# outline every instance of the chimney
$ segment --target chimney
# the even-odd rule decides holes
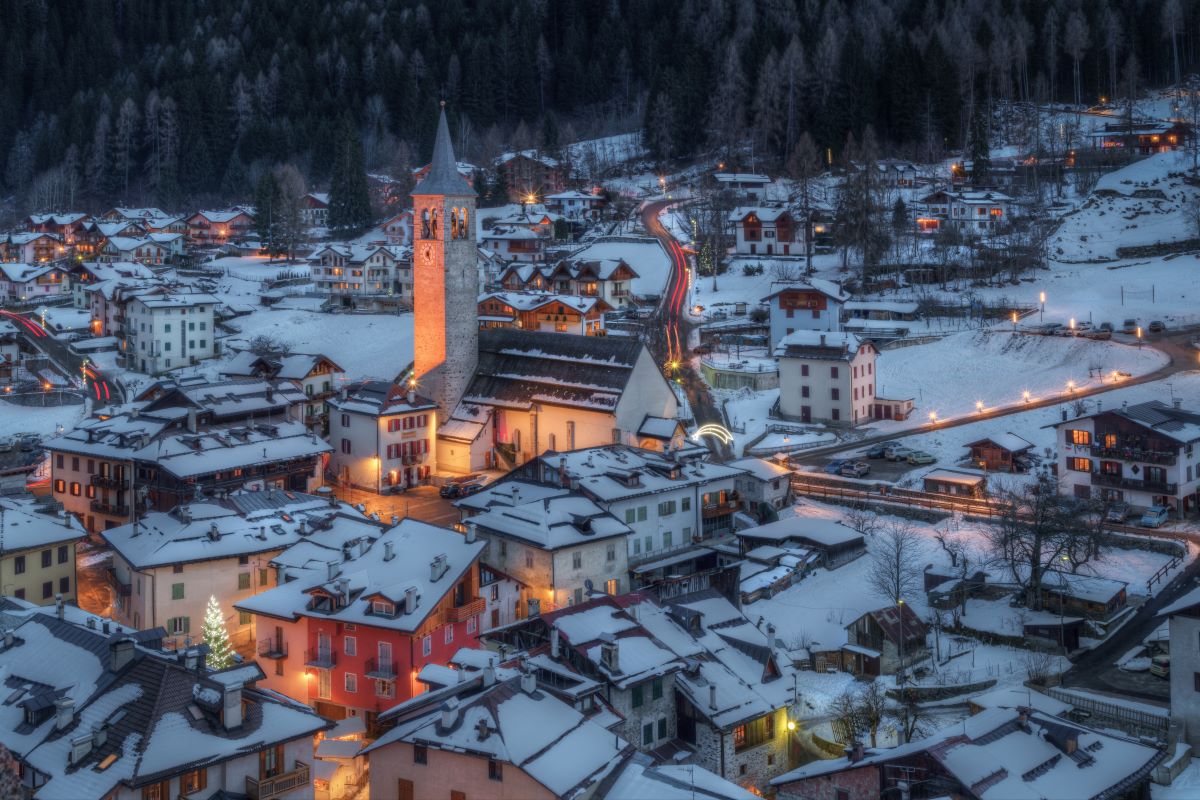
[[[104,619],[101,626],[102,632],[107,636],[111,631],[111,624],[110,620]]]
[[[236,682],[223,686],[223,701],[222,724],[226,731],[242,727],[243,722],[242,693],[243,683]]]
[[[301,519],[298,523],[296,529],[297,534],[302,536],[307,535],[308,532],[305,520]]]
[[[459,704],[457,698],[452,697],[444,702],[441,706],[441,727],[445,730],[451,729],[457,724],[459,716],[458,708]]]
[[[476,726],[476,733],[478,741],[483,741],[487,739],[490,733],[490,730],[486,720],[482,717],[478,719]]]
[[[67,697],[61,697],[55,700],[55,730],[62,730],[70,726],[74,718],[74,712],[75,702],[73,698]]]
[[[406,397],[407,403],[411,406],[415,405],[417,395],[414,389],[410,388],[407,393]]]
[[[92,734],[92,746],[95,748],[101,748],[107,741],[107,736],[108,728],[107,724],[103,724],[93,729]]]
[[[198,652],[192,648],[184,652],[184,665],[186,670],[190,672],[196,671],[198,662]]]
[[[524,693],[532,695],[536,691],[537,685],[536,674],[531,670],[522,673],[520,680],[521,689]]]
[[[55,597],[56,615],[59,620],[64,620],[65,614],[63,596],[61,593],[57,593]]]
[[[1175,410],[1181,410],[1182,406],[1182,398],[1176,397],[1172,399],[1172,404]]]
[[[330,581],[334,580],[340,573],[340,564],[336,562],[329,562],[327,565],[327,580]]]
[[[489,660],[482,670],[482,684],[484,688],[494,685],[496,678],[495,666],[493,662],[490,658]]]
[[[109,642],[110,660],[110,670],[115,673],[118,672],[131,662],[134,656],[135,646],[133,639],[123,637]]]
[[[466,527],[465,540],[467,544],[475,543],[477,534],[476,523],[472,522],[467,522]]]
[[[192,433],[198,433],[198,425],[197,412],[195,408],[189,408],[187,414],[187,430]]]
[[[14,632],[10,629],[6,629],[3,634],[3,639],[5,650],[13,646],[14,636]]]
[[[826,343],[826,337],[824,333],[823,333],[821,334],[820,335],[820,344],[823,348],[824,347]]]
[[[207,537],[212,541],[219,541],[221,537],[220,534],[220,530],[216,522],[211,522]]]
[[[865,757],[864,747],[861,741],[856,740],[846,749],[848,762],[852,764],[860,761]]]
[[[773,653],[775,649],[776,639],[776,627],[772,624],[767,624],[767,647],[769,651]]]
[[[404,614],[410,614],[415,613],[417,606],[417,587],[409,587],[405,590],[404,603]]]
[[[717,709],[717,686],[713,683],[709,683],[709,707],[712,711]]]
[[[552,627],[550,637],[550,655],[553,660],[558,660],[560,656],[560,630],[556,627]]]
[[[391,561],[394,557],[394,544],[391,540],[383,542],[383,561]]]
[[[93,736],[90,732],[70,738],[69,764],[76,765],[88,756],[92,749],[93,743]]]
[[[431,581],[436,582],[445,574],[448,568],[447,558],[445,554],[440,554],[435,557],[431,563]]]
[[[560,457],[559,464],[559,476],[560,486],[564,488],[569,488],[570,482],[566,467],[566,458],[565,457]]]
[[[600,656],[602,665],[606,667],[610,672],[615,674],[620,673],[619,644],[615,637],[611,633],[607,633],[602,636],[602,643],[600,647]]]

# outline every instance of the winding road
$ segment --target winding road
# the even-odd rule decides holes
[[[123,402],[124,392],[116,382],[110,383],[102,371],[97,369],[89,363],[85,365],[85,358],[73,353],[67,345],[50,334],[39,322],[26,316],[5,310],[0,310],[0,315],[13,321],[20,327],[33,346],[70,375],[80,373],[84,375],[85,389],[89,382],[97,404],[106,405],[114,401]]]

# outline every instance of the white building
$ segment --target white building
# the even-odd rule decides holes
[[[597,194],[587,193],[576,191],[565,191],[545,196],[544,201],[548,210],[559,214],[568,219],[576,220],[581,219],[598,219],[605,199]]]
[[[434,437],[437,424],[437,409],[433,402],[395,384],[378,381],[365,381],[345,387],[328,400],[330,411],[329,440],[333,447],[329,468],[343,485],[363,488],[378,492],[387,487],[410,487],[428,480],[435,462]]]
[[[759,201],[763,199],[772,183],[771,178],[766,175],[750,173],[727,173],[719,172],[714,174],[713,178],[718,188],[730,191],[739,196],[749,197]]]
[[[797,224],[790,211],[783,207],[737,207],[729,213],[728,221],[735,230],[735,253],[740,255],[795,256],[805,255],[803,226]]]
[[[515,227],[499,226],[483,233],[480,244],[488,252],[506,261],[531,262],[539,262],[545,259],[546,244],[549,239],[544,235],[525,227]]]
[[[0,302],[18,303],[40,299],[55,299],[67,290],[66,274],[62,268],[53,264],[44,263],[0,262]]]
[[[876,382],[875,363],[879,352],[870,340],[861,340],[853,333],[800,330],[783,337],[776,347],[775,354],[779,360],[780,388],[779,410],[780,416],[806,422],[820,422],[854,426],[875,418]]]
[[[776,347],[784,337],[796,331],[812,330],[819,331],[838,331],[842,329],[841,318],[843,306],[851,296],[834,282],[820,279],[812,279],[804,282],[784,282],[773,285],[773,292],[760,300],[769,306],[770,344]]]
[[[1194,747],[1200,746],[1200,677],[1200,628],[1200,589],[1193,589],[1161,610],[1159,614],[1169,617],[1170,693],[1171,723],[1181,728],[1180,733],[1182,738]]]
[[[1110,502],[1124,502],[1136,507],[1166,506],[1175,514],[1192,513],[1200,506],[1200,438],[1200,412],[1184,408],[1178,399],[1171,405],[1156,400],[1129,406],[1105,410],[1055,424],[1058,456],[1058,474],[1063,492],[1075,497]]]
[[[149,236],[143,237],[114,236],[107,238],[96,255],[96,260],[103,262],[130,261],[137,263],[159,265],[164,264],[171,255],[182,254],[184,237],[179,234],[155,234],[153,238]]]
[[[326,435],[328,428],[328,399],[332,397],[344,379],[344,369],[323,354],[308,354],[295,352],[256,354],[250,351],[242,351],[231,360],[219,367],[219,376],[231,378],[259,378],[274,381],[288,381],[304,393],[305,399],[303,410],[297,417],[305,424],[319,430],[322,435]]]
[[[748,513],[757,514],[763,504],[775,510],[781,510],[790,502],[792,495],[790,480],[795,471],[780,463],[758,458],[748,457],[726,463],[728,467],[744,470],[747,474],[737,480],[736,487],[742,496],[744,506]]]
[[[214,310],[219,301],[211,295],[199,293],[176,293],[164,291],[156,291],[132,297],[127,304],[124,349],[127,364],[133,369],[148,374],[156,375],[175,368],[191,365],[215,355],[217,350]]]
[[[1014,201],[1012,197],[997,191],[961,191],[939,190],[922,198],[919,202],[925,211],[917,218],[918,230],[928,233],[937,232],[944,223],[968,232],[987,232],[1007,225],[1011,217]]]
[[[390,299],[412,301],[412,254],[410,248],[394,245],[372,244],[334,244],[325,245],[310,256],[314,281],[318,291],[328,295],[334,302],[346,307],[368,306],[382,299]]]

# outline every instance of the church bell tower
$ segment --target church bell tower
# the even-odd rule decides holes
[[[459,172],[450,138],[443,102],[429,171],[411,193],[413,200],[414,369],[419,393],[437,402],[439,423],[450,416],[463,396],[474,373],[478,360],[477,281],[477,249],[475,231],[476,192]]]

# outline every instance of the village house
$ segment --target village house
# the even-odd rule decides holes
[[[315,429],[324,437],[329,433],[328,400],[334,395],[344,378],[344,369],[325,355],[290,352],[265,353],[259,354],[247,350],[241,352],[218,368],[218,373],[221,377],[235,379],[259,378],[274,381],[289,381],[304,393],[305,399],[299,418],[307,425]]]
[[[718,189],[731,192],[737,197],[750,198],[757,201],[763,200],[772,184],[771,178],[766,175],[750,173],[734,173],[716,172],[712,177]]]
[[[525,227],[497,226],[483,233],[481,237],[481,245],[483,249],[498,258],[508,262],[540,262],[545,260],[547,236]]]
[[[565,190],[570,171],[569,164],[562,162],[540,153],[536,149],[502,154],[495,160],[494,167],[507,189],[510,202],[524,202],[529,199],[559,193]]]
[[[522,202],[520,211],[514,213],[504,217],[485,219],[485,226],[507,229],[525,229],[538,234],[544,238],[551,239],[555,234],[555,224],[563,221],[563,217],[556,213],[549,212],[540,205]]]
[[[842,648],[843,669],[853,674],[871,677],[901,673],[911,665],[928,657],[929,649],[926,643],[927,626],[901,597],[898,603],[864,614],[846,626],[847,642]]]
[[[189,243],[199,246],[224,245],[231,241],[243,238],[253,230],[255,222],[252,214],[243,208],[235,207],[223,210],[201,210],[189,216],[187,220]]]
[[[168,214],[159,215],[142,218],[140,224],[148,235],[159,234],[180,234],[185,237],[183,241],[185,244],[188,231],[187,219],[184,215]]]
[[[875,367],[878,351],[870,340],[862,340],[854,333],[824,332],[801,329],[782,337],[774,348],[779,362],[780,390],[778,412],[783,419],[795,419],[805,423],[816,422],[853,426],[878,418],[891,418],[876,411],[876,377]]]
[[[371,308],[382,302],[402,300],[412,302],[412,256],[410,248],[394,245],[370,244],[342,244],[334,243],[319,248],[308,258],[313,264],[312,271],[317,290],[329,296],[332,303],[348,308]]]
[[[922,476],[922,484],[924,491],[933,493],[972,498],[982,498],[987,496],[987,479],[986,475],[971,471],[945,468],[936,468]]]
[[[0,385],[9,386],[16,380],[23,358],[21,347],[24,337],[18,333],[15,323],[3,318],[0,322]]]
[[[483,560],[486,565],[496,568],[524,586],[515,615],[519,618],[583,602],[590,590],[618,594],[628,588],[628,564],[625,541],[631,528],[582,494],[567,488],[510,479],[457,502],[463,524],[489,545]]]
[[[742,496],[743,508],[761,521],[768,521],[767,517],[773,517],[764,510],[778,511],[790,504],[792,493],[790,478],[796,471],[776,461],[750,457],[727,462],[728,467],[744,470],[746,474],[735,481],[735,489]]]
[[[99,262],[131,262],[143,264],[162,265],[174,255],[170,242],[182,242],[182,237],[177,234],[161,234],[160,237],[168,237],[168,241],[159,241],[148,236],[143,238],[120,236],[107,237],[94,257]]]
[[[68,291],[65,268],[56,264],[13,262],[0,262],[0,302],[9,303],[22,303],[45,299],[54,300]]]
[[[128,523],[135,496],[139,506],[165,511],[205,494],[210,496],[243,488],[277,488],[304,492],[319,487],[321,457],[331,449],[305,426],[293,420],[305,396],[289,383],[246,381],[212,383],[202,380],[196,385],[154,384],[146,394],[137,396],[122,413],[112,414],[106,409],[45,444],[51,456],[51,486],[55,498],[84,523],[86,530],[94,532]]]
[[[572,258],[561,260],[552,265],[515,263],[509,264],[500,272],[498,280],[503,290],[512,291],[550,292],[588,297],[597,297],[616,310],[631,303],[631,282],[639,275],[622,259],[586,259]]]
[[[936,233],[946,224],[967,233],[993,232],[999,229],[1008,227],[1013,211],[1014,199],[1008,195],[998,191],[953,191],[940,189],[921,198],[918,203],[923,210],[919,212],[916,221],[918,231],[924,233]]]
[[[572,190],[547,195],[543,198],[547,209],[564,217],[571,220],[587,220],[594,221],[599,219],[604,203],[604,197],[596,193],[576,191]]]
[[[857,742],[848,747],[846,757],[813,761],[771,781],[779,800],[876,800],[881,797],[902,796],[912,787],[922,787],[922,796],[1006,800],[1022,796],[1035,797],[1144,798],[1150,795],[1150,780],[1156,766],[1166,758],[1166,752],[1144,742],[1101,731],[1023,706],[989,708],[929,737],[891,748],[872,748]]]
[[[139,208],[127,207],[115,207],[103,213],[98,219],[100,221],[111,222],[130,221],[139,223],[151,219],[169,217],[167,213],[161,209],[154,207],[143,207]]]
[[[406,209],[386,219],[380,226],[387,244],[395,246],[411,246],[413,242],[412,229],[412,209]]]
[[[1132,125],[1125,123],[1107,123],[1100,129],[1084,133],[1093,149],[1102,150],[1122,149],[1144,156],[1180,149],[1194,138],[1195,132],[1189,124],[1178,121],[1161,121],[1135,120]]]
[[[1040,586],[1040,599],[1043,607],[1056,613],[1082,617],[1103,622],[1111,620],[1127,606],[1127,582],[1114,579],[1082,574],[1070,573],[1058,570],[1048,570],[1044,573]]]
[[[327,722],[302,705],[256,688],[264,673],[253,661],[213,672],[205,669],[203,652],[195,649],[168,655],[159,650],[162,631],[112,632],[110,621],[91,618],[85,627],[66,620],[61,605],[56,615],[34,614],[13,630],[6,631],[0,654],[0,671],[8,677],[9,701],[0,707],[0,742],[16,758],[22,796],[79,800],[163,800],[182,797],[245,796],[299,800],[313,797],[310,769],[313,736],[328,727]]]
[[[437,410],[432,401],[418,396],[414,390],[381,381],[364,381],[343,387],[327,401],[330,409],[329,440],[333,448],[328,468],[340,484],[380,492],[393,487],[406,488],[426,482],[431,474],[435,458],[434,437],[437,425]]]
[[[799,330],[841,331],[842,305],[849,300],[850,295],[834,282],[817,279],[803,282],[786,282],[775,285],[771,294],[760,300],[769,307],[770,333],[770,344],[776,347],[785,336]]]
[[[1191,646],[1200,641],[1200,589],[1193,589],[1162,609],[1158,615],[1168,617],[1169,642],[1173,644],[1169,647],[1170,665],[1170,704],[1172,725],[1179,727],[1181,738],[1194,746],[1200,745],[1200,676],[1200,647]]]
[[[27,264],[39,264],[61,260],[67,257],[67,249],[61,237],[57,234],[34,232],[10,233],[0,238],[0,262],[21,262]]]
[[[780,207],[758,207],[738,207],[729,213],[728,222],[734,229],[735,239],[734,251],[737,255],[796,256],[805,254],[803,225],[798,225],[790,210]]]
[[[61,510],[61,506],[48,499],[22,494],[0,497],[0,594],[46,606],[57,598],[72,602],[77,594],[75,546],[86,533],[75,519]]]
[[[88,214],[81,212],[71,213],[48,213],[32,214],[25,219],[25,228],[31,232],[56,234],[68,246],[73,246],[78,235],[90,219]]]
[[[526,292],[494,292],[480,296],[478,314],[481,328],[505,327],[584,335],[605,335],[605,313],[613,309],[597,297],[574,296],[558,294]]]
[[[1200,412],[1183,407],[1181,400],[1176,399],[1171,405],[1157,400],[1099,411],[1055,424],[1058,474],[1062,491],[1077,498],[1093,499],[1107,503],[1124,502],[1136,507],[1164,506],[1177,515],[1194,513],[1200,506],[1200,438]]]
[[[808,550],[817,554],[814,565],[835,569],[867,553],[865,537],[857,531],[838,521],[816,517],[792,516],[739,531],[738,536],[743,554],[762,546],[771,546],[797,550]]]
[[[361,520],[360,535],[367,538],[380,532],[349,505],[332,505],[326,498],[280,490],[235,492],[224,498],[181,504],[169,512],[149,511],[129,524],[103,531],[101,535],[114,552],[108,578],[114,594],[114,617],[132,628],[159,627],[166,629],[165,645],[182,650],[202,640],[201,628],[209,598],[217,599],[232,645],[246,655],[255,654],[254,625],[249,613],[235,613],[235,602],[271,589],[279,581],[270,564],[283,550],[318,533],[321,522],[333,513]]]
[[[85,223],[76,235],[74,248],[77,258],[94,260],[102,251],[109,238],[122,237],[133,239],[141,239],[148,234],[145,220],[129,220],[122,219],[109,221],[93,220]]]
[[[217,346],[214,313],[219,300],[214,296],[201,293],[186,293],[160,289],[131,296],[126,304],[123,349],[126,365],[145,374],[157,375],[175,368],[192,365],[217,354]]]
[[[968,460],[974,465],[984,470],[1011,472],[1025,471],[1028,467],[1027,455],[1033,448],[1033,444],[1019,436],[1010,432],[1006,432],[965,444],[969,453]]]
[[[329,193],[308,192],[301,199],[300,219],[306,225],[312,227],[323,227],[327,226],[329,203]]]
[[[257,636],[286,664],[281,675],[267,677],[266,685],[313,705],[323,716],[336,720],[352,716],[364,716],[368,731],[375,731],[377,714],[423,691],[416,677],[426,664],[445,664],[459,647],[476,645],[485,602],[479,595],[479,561],[486,543],[456,532],[407,517],[372,542],[346,546],[346,556],[331,561],[309,549],[294,559],[287,552],[281,556],[288,579],[271,589],[240,600],[235,607],[254,616]]]

